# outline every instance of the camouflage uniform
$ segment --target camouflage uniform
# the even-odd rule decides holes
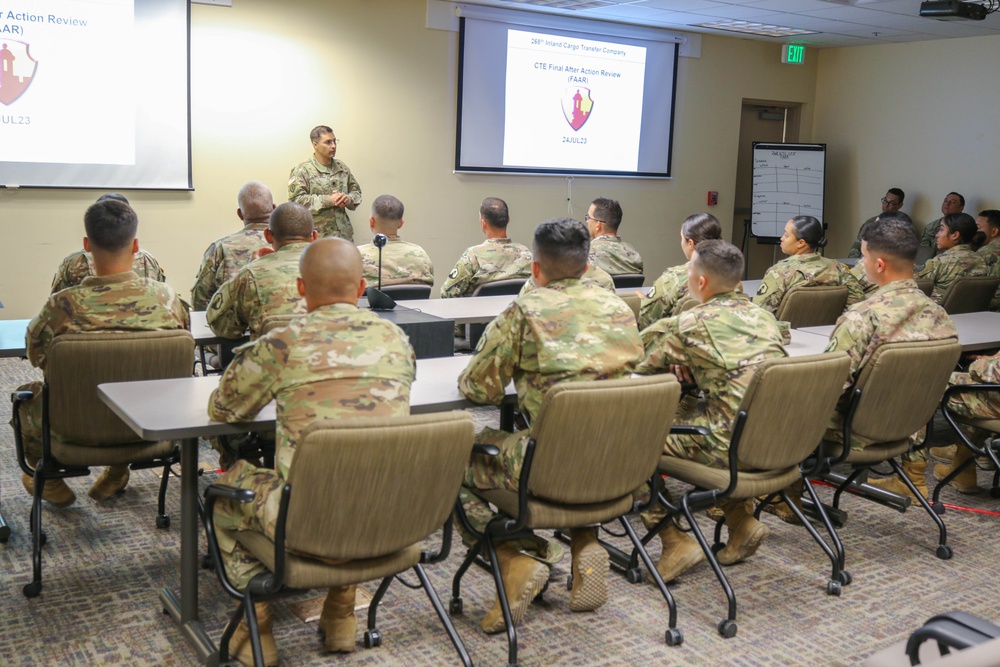
[[[851,275],[855,278],[863,293],[865,298],[867,298],[878,289],[878,285],[869,281],[862,262],[860,260],[850,271]]]
[[[658,278],[645,296],[641,299],[638,321],[639,328],[644,329],[662,318],[676,315],[698,305],[698,301],[688,294],[688,270],[690,262],[681,265],[669,268]]]
[[[617,296],[576,279],[562,279],[519,297],[488,325],[468,366],[459,377],[459,388],[462,394],[475,403],[498,404],[503,400],[507,384],[513,379],[517,392],[519,409],[531,420],[537,415],[546,391],[560,381],[581,381],[622,377],[631,372],[642,356],[642,346],[631,309]],[[499,457],[472,456],[464,483],[466,487],[485,489],[495,488],[516,490],[528,434],[524,432],[512,434],[485,428],[476,438],[477,442],[489,442],[501,446]],[[485,504],[463,488],[461,497],[472,525],[480,532],[494,515]],[[470,540],[471,536],[463,533],[463,539]]]
[[[933,248],[934,250],[932,257],[942,253],[938,248],[936,238],[937,233],[941,225],[944,216],[932,221],[925,226],[919,244],[920,246]]]
[[[643,274],[643,263],[640,255],[636,249],[616,235],[602,235],[591,240],[589,258],[591,265],[595,264],[611,275],[632,274]]]
[[[1000,238],[997,238],[980,248],[977,252],[983,259],[987,267],[988,275],[995,276],[1000,276]],[[995,312],[1000,311],[1000,287],[991,301],[990,310]]]
[[[867,227],[876,220],[879,216],[873,216],[864,222],[859,229],[858,234],[847,255],[848,258],[862,258],[861,247],[861,237]]]
[[[255,501],[244,506],[224,500],[216,505],[215,522],[223,531],[256,530],[273,538],[282,485],[287,477],[301,431],[318,420],[363,416],[382,417],[409,414],[409,392],[415,373],[415,357],[406,337],[398,327],[373,313],[347,304],[335,304],[321,307],[239,349],[209,401],[208,414],[214,420],[228,422],[249,422],[272,399],[276,401],[277,427],[275,469],[257,468],[241,459],[218,482],[256,491]],[[251,578],[266,568],[224,532],[220,532],[220,543],[227,572],[238,588],[244,588]]]
[[[353,228],[346,210],[355,210],[362,201],[362,194],[360,186],[345,163],[335,157],[331,166],[322,165],[314,157],[291,169],[288,185],[288,199],[304,206],[309,209],[313,216],[314,226],[320,236],[337,236],[353,242]],[[332,205],[330,197],[335,191],[349,196],[351,202],[345,207],[337,207]]]
[[[912,279],[893,282],[879,288],[866,300],[852,306],[838,320],[826,350],[830,352],[842,350],[847,352],[851,360],[851,372],[845,383],[845,393],[842,397],[825,438],[836,443],[842,443],[843,418],[849,401],[849,390],[863,367],[880,345],[891,342],[939,340],[958,336],[954,324],[945,311],[926,296]],[[909,460],[922,460],[922,451],[917,453],[903,456]],[[852,443],[852,448],[861,449],[866,444],[859,440]]]
[[[580,279],[580,282],[607,290],[617,294],[612,277],[605,271],[595,264],[589,264],[587,269]],[[520,291],[518,297],[524,296],[535,289],[533,278],[529,277],[525,284]]]
[[[793,255],[777,263],[768,270],[752,301],[773,314],[777,312],[779,306],[787,291],[796,286],[847,285],[848,289],[847,305],[851,305],[864,298],[863,290],[848,267],[834,260],[826,258],[816,253]]]
[[[984,276],[988,274],[987,266],[982,256],[978,254],[967,244],[959,244],[928,260],[922,269],[917,272],[915,278],[920,279],[929,279],[933,281],[933,287],[931,298],[937,303],[941,303],[946,292],[956,278],[968,276]]]
[[[987,393],[971,393],[950,398],[947,406],[959,416],[974,419],[1000,419],[1000,396],[993,392]],[[985,384],[993,384],[1000,383],[1000,354],[991,357],[977,359],[970,365],[968,373],[952,373],[950,385]],[[963,425],[961,427],[972,441],[980,445],[989,432]]]
[[[247,224],[242,230],[216,240],[205,251],[194,286],[191,291],[192,310],[206,310],[211,299],[222,284],[236,275],[238,271],[252,261],[257,250],[264,247],[269,247],[263,232],[268,229],[268,222]]]
[[[96,272],[91,254],[82,249],[69,255],[63,259],[53,278],[51,293],[81,284],[86,277],[95,275]],[[132,270],[139,276],[165,283],[165,275],[154,257],[141,249],[133,255],[133,265]]]
[[[469,296],[482,284],[503,280],[526,278],[531,276],[532,253],[530,249],[505,237],[488,239],[483,243],[466,249],[442,286],[441,297],[445,298]]]
[[[259,333],[263,320],[270,315],[300,314],[306,312],[304,299],[298,294],[299,260],[309,242],[299,242],[286,245],[276,251],[251,262],[220,287],[211,300],[206,313],[207,322],[214,333],[223,338],[238,339],[249,329],[251,338],[255,338]]]
[[[87,276],[79,285],[51,295],[42,310],[29,324],[26,337],[26,353],[33,366],[45,370],[48,350],[55,337],[66,333],[165,330],[189,329],[190,322],[187,307],[174,291],[165,283],[141,277],[131,272],[102,276]],[[42,413],[41,396],[42,382],[33,382],[18,388],[32,391],[35,397],[21,406],[22,432],[28,457],[35,460],[41,456],[41,431]]]
[[[433,265],[429,256],[419,245],[404,241],[397,236],[389,236],[387,244],[382,248],[381,285],[388,285],[410,283],[433,285],[434,279]],[[364,277],[370,286],[377,286],[379,276],[379,248],[369,243],[358,247],[362,257]]]

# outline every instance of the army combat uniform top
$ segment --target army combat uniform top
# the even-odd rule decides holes
[[[257,250],[269,246],[264,236],[264,231],[268,229],[268,222],[248,224],[240,230],[215,241],[205,251],[194,286],[191,291],[192,310],[206,310],[211,299],[222,284],[236,275],[238,271],[252,261]]]
[[[355,210],[362,201],[362,194],[360,186],[349,169],[343,161],[334,158],[331,166],[319,164],[315,156],[291,169],[288,185],[288,200],[307,207],[313,215],[314,227],[321,236],[336,236],[353,242],[353,228],[346,210]],[[330,197],[335,191],[347,195],[351,202],[345,207],[333,206]]]
[[[259,334],[263,320],[270,315],[286,315],[306,313],[305,300],[298,294],[299,260],[309,242],[298,242],[286,245],[275,251],[251,262],[221,286],[212,298],[207,309],[206,318],[211,330],[218,336],[231,339],[241,338],[248,329],[252,339]]]
[[[786,293],[796,286],[846,285],[848,289],[847,305],[851,305],[864,298],[864,292],[854,276],[845,265],[815,253],[808,253],[799,255],[793,255],[777,263],[767,271],[757,292],[752,301],[773,314],[777,312],[779,306]]]
[[[51,294],[72,286],[81,284],[84,279],[96,273],[91,254],[83,250],[79,250],[69,255],[63,259],[54,276],[51,288]],[[157,261],[147,252],[140,248],[133,256],[133,265],[132,270],[140,277],[149,278],[156,281],[165,282],[165,275]]]
[[[981,247],[977,252],[984,260],[987,267],[988,275],[993,276],[1000,276],[1000,236],[989,243]],[[1000,311],[1000,288],[999,286],[997,292],[991,301],[990,310],[995,312]]]
[[[531,274],[532,254],[530,249],[505,237],[486,239],[484,243],[467,248],[463,253],[441,288],[441,298],[469,296],[482,284],[503,280],[525,278],[529,278]]]
[[[641,299],[638,323],[640,329],[644,329],[662,318],[676,315],[698,304],[697,300],[690,296],[688,292],[688,270],[690,261],[682,265],[668,268],[655,282],[645,296]]]
[[[218,503],[215,512],[224,564],[235,584],[241,588],[255,575],[266,569],[225,531],[253,530],[273,537],[282,487],[287,477],[301,433],[308,426],[320,420],[408,415],[410,389],[415,373],[415,355],[401,329],[373,313],[349,304],[333,304],[319,307],[283,328],[274,329],[253,343],[237,349],[234,361],[227,367],[209,400],[208,415],[219,422],[242,422],[250,420],[273,399],[276,403],[276,446],[275,469],[257,468],[241,458],[218,482],[256,491],[255,501],[242,505],[225,501]]]
[[[664,372],[672,365],[688,366],[703,396],[703,402],[682,404],[675,423],[708,427],[709,436],[669,435],[664,448],[666,454],[718,467],[727,467],[729,443],[736,414],[757,365],[765,359],[786,357],[781,329],[772,314],[754,304],[743,292],[732,291],[714,295],[705,302],[675,316],[662,319],[641,332],[646,355],[635,371],[644,374]]]
[[[878,218],[878,216],[873,216],[865,221],[860,227],[856,238],[848,252],[847,257],[850,258],[862,258],[861,247],[861,237],[866,228]]]
[[[595,264],[590,263],[587,269],[581,277],[579,282],[601,288],[615,294],[616,292],[612,276]],[[523,296],[536,288],[533,279],[529,277],[525,284],[519,292],[519,296]]]
[[[919,246],[933,248],[933,256],[943,253],[937,246],[936,236],[943,221],[943,216],[928,223],[923,230],[919,244]]]
[[[433,265],[429,256],[421,246],[403,240],[397,236],[389,236],[387,244],[382,248],[381,281],[382,285],[417,283],[433,285],[434,279]],[[379,248],[372,244],[366,244],[358,247],[362,257],[364,277],[369,286],[377,286],[379,275]]]
[[[946,292],[957,277],[987,276],[988,272],[985,260],[967,244],[959,244],[942,252],[938,255],[928,260],[922,269],[916,273],[916,278],[933,280],[933,289],[930,297],[940,305]]]
[[[602,235],[591,240],[589,258],[590,264],[595,264],[611,275],[632,274],[643,274],[643,264],[640,254],[633,246],[622,240],[620,236]]]

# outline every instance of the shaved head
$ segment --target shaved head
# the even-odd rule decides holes
[[[347,303],[356,304],[360,294],[364,288],[361,254],[354,244],[344,239],[332,237],[324,237],[310,244],[300,258],[300,290],[305,298],[310,311],[320,306],[336,303]]]
[[[244,221],[267,221],[274,207],[272,194],[267,186],[258,181],[250,181],[242,186],[238,194],[238,206],[243,215]]]

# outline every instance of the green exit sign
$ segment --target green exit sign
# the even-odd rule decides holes
[[[797,64],[804,64],[805,47],[802,45],[786,44],[782,46],[782,63]]]

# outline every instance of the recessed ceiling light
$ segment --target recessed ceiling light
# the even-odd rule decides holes
[[[720,20],[695,24],[693,26],[771,37],[785,37],[810,34],[819,34],[817,31],[747,21],[733,20]]]

